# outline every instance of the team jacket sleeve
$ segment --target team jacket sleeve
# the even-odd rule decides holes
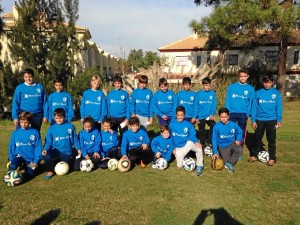
[[[213,92],[213,100],[210,111],[210,116],[214,116],[216,113],[217,105],[217,101],[216,94],[217,93]]]
[[[14,131],[10,139],[9,148],[9,155],[8,157],[10,162],[14,157],[15,155],[15,146],[16,148],[15,143],[15,133]]]
[[[235,128],[236,127],[235,129],[237,130],[236,139],[236,140],[241,142],[242,140],[243,142],[243,132],[241,128],[236,124]]]
[[[189,139],[194,143],[196,143],[198,140],[196,136],[196,132],[194,127],[189,123],[190,124],[189,127]]]
[[[36,136],[36,140],[37,140],[35,144],[35,150],[34,163],[37,164],[39,164],[37,163],[41,160],[42,156],[42,143],[41,138],[38,132],[37,132]]]
[[[74,139],[74,143],[73,144],[76,150],[80,150],[80,145],[76,132],[75,126],[73,126],[72,133],[72,135]]]
[[[101,152],[100,147],[102,141],[101,137],[100,132],[97,132],[97,134],[95,138],[95,146],[94,150],[96,150],[94,152],[100,153]]]
[[[130,103],[130,114],[133,115],[131,114],[136,114],[136,93],[134,90],[131,96]]]
[[[277,103],[276,101],[277,105],[276,109],[277,115],[277,122],[281,122],[282,120],[282,110],[283,112],[282,105],[282,97],[279,91],[278,92],[279,99],[277,99]]]
[[[157,115],[158,116],[162,117],[163,115],[158,108],[157,103],[156,95],[154,94],[151,105],[152,109],[151,111]]]
[[[80,115],[81,119],[84,119],[85,117],[85,93],[83,93],[83,94],[80,106]]]
[[[129,120],[130,116],[130,101],[129,103],[130,100],[129,95],[126,91],[127,95],[126,93],[126,119]]]
[[[18,119],[19,111],[20,113],[20,108],[21,94],[19,89],[21,88],[17,87],[15,91],[14,98],[13,96],[12,109],[12,118],[14,119]]]
[[[158,141],[156,140],[158,140],[156,137],[152,139],[151,144],[151,148],[153,153],[156,154],[158,151],[157,144],[158,146]]]
[[[68,100],[68,122],[72,123],[71,122],[74,117],[74,114],[73,101],[72,97],[69,93]]]
[[[108,111],[107,106],[108,108],[107,104],[107,100],[104,94],[103,94],[101,102],[101,108],[102,106],[101,110],[101,114],[99,120],[99,121],[103,122],[104,119],[107,115],[107,109]]]
[[[225,102],[225,107],[230,110],[230,107],[231,103],[230,105],[231,97],[231,91],[230,86],[229,86],[226,93]]]
[[[217,126],[215,126],[213,127],[212,138],[212,144],[213,154],[218,154],[217,138],[218,133]]]
[[[256,120],[256,113],[258,104],[258,100],[257,93],[256,91],[255,96],[252,103],[251,112],[251,120],[253,124]]]
[[[122,157],[123,156],[127,155],[127,148],[128,142],[126,133],[125,132],[122,139],[121,152]]]
[[[53,141],[53,137],[51,132],[51,128],[50,126],[46,133],[45,141],[43,149],[44,148],[45,150],[49,150],[52,146]]]
[[[44,118],[48,118],[46,119],[50,120],[49,114],[50,113],[49,110],[49,100],[51,99],[48,98],[44,105]],[[50,122],[52,121],[48,121]]]

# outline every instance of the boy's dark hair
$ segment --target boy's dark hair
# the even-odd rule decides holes
[[[169,131],[170,133],[170,129],[168,125],[166,124],[164,124],[160,126],[160,133],[163,133],[165,131]]]
[[[184,77],[182,81],[182,84],[191,84],[191,78],[189,77]]]
[[[178,111],[179,112],[183,112],[185,115],[186,111],[184,106],[178,106],[176,109],[176,115]]]
[[[273,75],[269,74],[262,77],[262,81],[263,83],[270,82],[268,81],[274,82],[274,78]]]
[[[129,120],[129,125],[131,126],[137,124],[139,126],[140,126],[140,122],[138,118],[139,117],[131,117]]]
[[[108,124],[112,125],[112,121],[111,118],[105,118],[102,123],[110,123]]]
[[[116,82],[121,82],[119,83],[123,84],[123,81],[121,76],[119,75],[115,75],[113,78],[113,83]]]
[[[138,81],[139,83],[148,84],[148,77],[145,75],[140,75],[138,79]]]
[[[25,112],[27,111],[23,112],[20,114],[20,120],[26,120],[31,124],[33,120],[33,115],[29,112]]]
[[[54,116],[64,117],[65,119],[66,114],[64,109],[62,108],[56,108],[54,112]]]
[[[168,84],[167,79],[165,78],[160,78],[159,81],[159,86],[161,86],[163,84],[165,86],[169,85]]]
[[[249,75],[249,71],[247,69],[243,68],[238,71],[238,75],[240,75],[240,73],[247,73],[245,74]]]
[[[90,123],[93,128],[94,124],[94,119],[90,116],[88,116],[84,118],[83,123],[83,124],[87,123]]]
[[[53,84],[60,83],[64,86],[64,82],[62,78],[58,77],[57,77],[53,80]]]
[[[228,116],[229,114],[229,110],[227,108],[223,107],[224,108],[220,108],[218,112],[219,117],[221,115],[219,114],[226,113]]]
[[[202,80],[202,85],[207,84],[211,84],[211,79],[207,77]]]
[[[22,75],[23,77],[25,73],[30,74],[33,78],[34,76],[34,72],[31,68],[27,68],[23,70]]]

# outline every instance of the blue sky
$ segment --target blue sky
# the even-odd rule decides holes
[[[145,51],[151,51],[158,52],[157,48],[161,47],[170,43],[178,40],[192,34],[192,30],[188,27],[188,23],[193,19],[199,20],[202,16],[207,16],[212,9],[204,7],[196,7],[193,0],[85,0],[81,0],[79,8],[79,19],[76,25],[84,26],[89,28],[93,41],[104,50],[117,56],[124,55],[120,53],[128,54],[131,49],[142,49]],[[0,0],[2,6],[5,12],[10,12],[14,3],[14,0]]]

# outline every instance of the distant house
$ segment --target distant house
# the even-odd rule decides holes
[[[225,73],[235,73],[241,68],[252,68],[251,71],[256,68],[263,68],[265,72],[269,72],[277,74],[278,59],[277,59],[280,42],[275,33],[270,32],[259,34],[256,38],[249,41],[248,45],[242,44],[238,41],[232,39],[231,48],[222,54],[219,47],[217,47],[208,51],[205,47],[209,38],[205,37],[200,37],[195,34],[182,39],[159,48],[157,49],[160,51],[163,64],[165,76],[169,79],[170,82],[179,82],[184,76],[188,76],[196,80],[209,74],[214,68],[218,67],[220,72]],[[300,86],[300,63],[299,59],[300,45],[300,30],[295,30],[294,38],[290,38],[288,50],[286,80],[286,93],[289,94],[297,90]]]
[[[75,56],[79,66],[75,69],[74,74],[77,75],[81,72],[79,71],[89,68],[96,67],[103,70],[104,74],[107,76],[112,76],[117,73],[118,58],[113,56],[110,54],[99,48],[95,42],[91,41],[92,37],[88,28],[79,26],[75,26],[78,39],[83,41],[84,39],[88,40],[85,46],[85,50]],[[18,18],[18,14],[16,6],[13,6],[13,11],[2,15],[1,17],[4,23],[3,26],[3,33],[1,36],[0,40],[2,47],[1,51],[0,58],[2,62],[11,62],[13,71],[20,70],[23,66],[22,62],[17,63],[13,61],[12,57],[8,44],[10,41],[7,35],[11,30],[12,27],[15,26],[15,22]]]

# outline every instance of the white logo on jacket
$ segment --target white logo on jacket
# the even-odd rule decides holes
[[[67,98],[65,96],[63,99],[63,102],[66,102],[67,100]]]
[[[41,92],[40,88],[38,88],[36,89],[37,93],[40,93]]]
[[[35,136],[34,135],[30,135],[30,138],[28,138],[32,141],[34,141],[35,140]]]

